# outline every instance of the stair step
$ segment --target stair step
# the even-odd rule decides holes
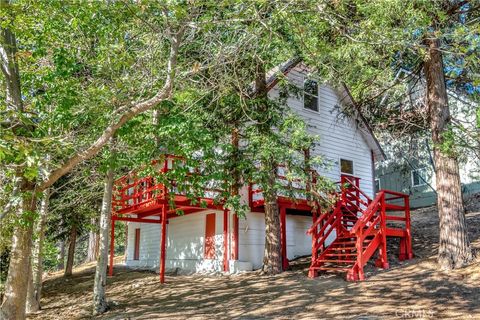
[[[336,271],[347,272],[351,270],[351,268],[347,268],[337,267],[339,268],[331,267],[327,267],[321,266],[323,267],[311,267],[309,268],[314,270],[329,271]]]
[[[345,241],[332,243],[332,245],[335,244],[356,244],[356,240],[351,240],[349,241]],[[371,241],[370,239],[366,239],[362,242],[366,243],[370,243]]]
[[[339,263],[345,264],[346,263],[354,263],[357,261],[355,260],[340,260],[324,259],[318,259],[315,261],[322,262]]]
[[[357,256],[357,253],[325,253],[324,256]]]
[[[342,236],[338,237],[335,241],[342,240],[350,240],[355,239],[356,241],[356,236]],[[371,240],[375,237],[373,236],[368,236],[363,240],[368,241],[366,240]]]
[[[330,247],[326,250],[352,250],[356,249],[356,247]]]

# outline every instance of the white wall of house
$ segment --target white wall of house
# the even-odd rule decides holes
[[[247,213],[245,218],[239,220],[239,260],[244,261],[250,261],[255,269],[261,268],[263,264],[263,257],[265,241],[265,228],[264,213]],[[312,224],[312,217],[305,216],[287,215],[286,220],[287,250],[287,258],[291,260],[298,257],[311,254],[312,238],[305,233]]]
[[[223,211],[208,210],[203,212],[181,216],[170,219],[167,225],[167,244],[166,269],[171,270],[178,269],[196,272],[215,271],[221,271],[223,258]],[[135,223],[128,223],[128,241],[126,265],[132,267],[150,268],[159,269],[161,224]],[[210,213],[216,213],[215,228],[215,259],[204,259],[204,251],[206,220],[206,215]],[[140,228],[140,237],[139,260],[134,260],[135,234],[135,228]]]
[[[167,246],[166,269],[171,270],[178,268],[183,271],[196,272],[218,272],[223,270],[223,211],[207,210],[203,212],[191,214],[170,219],[167,228]],[[161,226],[157,224],[136,223],[130,222],[129,227],[126,266],[153,269],[158,270],[159,266]],[[263,259],[265,236],[264,213],[247,213],[245,218],[239,218],[239,261],[252,263],[254,269],[261,268]],[[286,220],[287,246],[287,257],[290,259],[311,254],[311,237],[305,234],[312,223],[312,217],[287,215]],[[216,213],[215,259],[204,259],[205,230],[206,218],[207,213]],[[135,228],[140,228],[139,260],[134,260],[135,234]],[[228,224],[231,237],[233,233],[233,219],[230,213]],[[229,242],[229,258],[231,253],[231,247]]]
[[[318,108],[318,112],[304,108],[302,93],[299,97],[291,96],[288,98],[287,103],[296,114],[303,118],[307,125],[310,133],[320,138],[315,148],[312,153],[321,156],[330,163],[329,167],[321,171],[323,175],[335,181],[339,181],[340,177],[340,158],[348,160],[353,160],[354,166],[354,175],[361,178],[360,186],[368,195],[373,195],[374,191],[371,153],[371,149],[368,145],[362,133],[358,128],[354,119],[342,115],[338,108],[342,105],[339,94],[331,87],[319,81]],[[290,83],[295,85],[299,88],[303,88],[303,83],[308,74],[305,67],[301,63],[288,73],[287,77]],[[270,92],[271,98],[277,98],[279,95],[279,89],[277,85]]]

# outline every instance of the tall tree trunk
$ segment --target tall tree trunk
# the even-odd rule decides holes
[[[26,312],[29,313],[38,311],[41,306],[40,302],[41,298],[43,268],[43,248],[45,236],[45,226],[47,218],[49,203],[49,188],[43,192],[43,196],[40,207],[40,215],[35,232],[37,236],[33,248],[32,252],[31,275],[28,287],[27,300],[27,307]]]
[[[6,93],[6,100],[7,108],[15,110],[19,112],[23,112],[23,104],[21,96],[20,74],[18,65],[17,54],[17,48],[15,35],[9,28],[3,29],[0,30],[0,55],[2,56],[1,71],[5,77]],[[0,0],[0,6],[3,10],[10,5],[8,0]]]
[[[64,241],[60,241],[58,244],[58,249],[59,251],[57,257],[58,262],[57,266],[57,270],[63,270],[65,266],[64,260],[65,256],[65,243]]]
[[[77,233],[77,228],[75,224],[74,224],[71,229],[69,239],[69,244],[67,256],[67,261],[64,276],[70,276],[72,275],[74,260],[74,256],[76,243]]]
[[[12,246],[10,257],[9,268],[7,278],[5,285],[5,293],[0,312],[0,319],[25,319],[26,301],[30,268],[30,259],[32,244],[32,237],[34,226],[34,214],[36,209],[35,182],[30,182],[25,179],[23,173],[23,168],[19,168],[17,175],[19,181],[22,203],[17,209],[18,222],[13,231]],[[24,112],[21,90],[20,75],[17,57],[17,45],[15,35],[11,30],[2,26],[0,29],[0,70],[5,79],[6,93],[6,101],[7,109],[14,110],[20,115]],[[11,125],[15,132],[21,136],[32,131],[32,127],[25,125],[20,119],[12,119]],[[7,0],[0,0],[0,8],[3,10],[9,10],[10,2]],[[2,220],[6,215],[2,214],[1,216]],[[16,130],[20,128],[24,130]]]
[[[428,39],[427,43],[429,47],[428,56],[424,64],[427,83],[427,100],[430,116],[432,140],[434,144],[434,153],[438,208],[440,229],[438,260],[440,267],[445,270],[463,266],[472,260],[472,254],[467,231],[457,157],[454,150],[446,150],[442,149],[445,139],[445,135],[451,122],[444,72],[440,43],[439,39]]]
[[[40,308],[39,302],[35,299],[34,287],[33,280],[34,274],[34,270],[33,263],[34,265],[33,256],[32,254],[29,265],[28,282],[27,288],[26,305],[26,313],[28,314],[33,313],[39,310]]]
[[[263,272],[266,274],[277,274],[283,272],[282,263],[281,236],[280,219],[277,201],[277,195],[274,188],[276,181],[276,165],[273,161],[264,166],[264,170],[268,170],[269,188],[263,192],[265,207],[265,246],[263,264]]]
[[[18,210],[18,218],[23,223],[18,223],[14,228],[8,273],[5,285],[5,293],[0,312],[0,319],[25,319],[26,301],[30,268],[30,259],[32,244],[32,237],[34,226],[33,214],[36,209],[36,201],[33,183],[23,181],[21,190],[22,194],[22,203]]]
[[[105,292],[107,279],[108,254],[109,240],[109,233],[111,222],[111,207],[114,172],[113,174],[113,168],[108,170],[106,178],[100,220],[100,241],[99,256],[96,268],[93,293],[94,314],[100,314],[105,312],[108,308]]]
[[[267,173],[267,177],[263,184],[263,192],[265,212],[265,246],[263,264],[263,272],[266,274],[277,274],[283,272],[282,263],[281,232],[279,211],[277,201],[278,196],[275,188],[276,182],[276,176],[277,164],[273,158],[266,158],[262,160],[262,169]],[[268,91],[266,81],[266,76],[265,67],[262,61],[258,60],[256,66],[255,84],[256,94],[255,98],[259,100],[261,110],[262,114],[268,115]],[[263,119],[259,129],[263,136],[267,137],[273,133],[269,119]]]
[[[89,262],[96,261],[98,257],[99,241],[99,236],[97,231],[95,230],[90,230],[89,233],[88,247],[87,252],[87,256],[85,260],[85,262]],[[92,226],[96,226],[97,222],[97,218],[92,218],[91,222]]]

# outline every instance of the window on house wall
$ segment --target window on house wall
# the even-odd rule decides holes
[[[134,247],[134,255],[133,259],[135,260],[139,260],[139,256],[140,242],[140,228],[136,228],[135,230]]]
[[[423,186],[427,184],[427,172],[426,168],[420,168],[411,171],[412,186],[414,187]]]
[[[381,188],[381,184],[380,179],[375,179],[375,192],[379,192],[379,191]]]
[[[309,109],[314,111],[318,111],[318,85],[317,81],[309,79],[304,80],[304,108]]]
[[[215,259],[215,217],[216,217],[215,213],[211,213],[213,214],[207,214],[206,217],[205,239],[205,243],[204,258],[207,259]]]
[[[340,159],[340,170],[342,174],[346,174],[353,175],[354,173],[353,161],[351,160],[344,159]]]

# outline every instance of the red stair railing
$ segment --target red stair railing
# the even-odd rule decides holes
[[[334,229],[338,236],[341,225],[341,205],[336,205],[333,211],[328,211],[323,213],[319,216],[314,224],[307,230],[307,234],[312,235],[312,261],[315,261],[318,256],[319,251],[323,251],[324,246],[325,248],[326,241]]]
[[[367,262],[373,255],[380,245],[382,245],[381,256],[380,258],[382,263],[387,263],[384,255],[386,252],[386,247],[382,248],[386,245],[385,221],[385,199],[383,191],[380,191],[375,198],[364,211],[362,215],[355,224],[350,231],[350,234],[356,238],[356,242],[357,260],[354,269],[347,276],[347,280],[364,280],[364,275],[363,268]],[[367,242],[367,237],[374,237],[369,239],[366,248],[363,243]]]
[[[315,221],[307,233],[312,235],[312,261],[309,271],[309,277],[315,277],[319,270],[347,271],[347,281],[365,280],[364,267],[378,249],[379,255],[375,263],[377,267],[385,268],[389,267],[386,250],[387,236],[400,237],[400,259],[411,259],[413,255],[411,247],[409,195],[387,190],[382,190],[378,192],[373,200],[363,191],[359,187],[359,178],[345,175],[341,177],[339,192],[340,199],[332,209],[320,215]],[[336,238],[326,246],[326,240],[333,230],[336,230]],[[386,214],[390,211],[405,212],[404,216],[396,214]],[[402,222],[406,224],[400,228],[395,226],[394,222]],[[354,244],[354,247],[347,247],[347,243]],[[351,264],[347,268],[343,267],[347,264]],[[389,226],[386,222],[392,222]]]

